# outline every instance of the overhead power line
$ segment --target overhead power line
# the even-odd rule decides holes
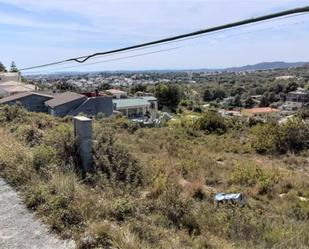
[[[45,69],[38,71],[30,72],[30,74],[36,74],[45,73],[57,70],[62,70],[82,67],[86,67],[91,65],[102,64],[116,61],[129,59],[143,56],[155,54],[160,53],[167,52],[183,48],[193,46],[198,44],[188,44],[186,45],[182,45],[165,49],[156,50],[143,53],[135,54],[127,56],[114,58],[113,59],[101,60],[93,62],[82,63],[77,65],[67,66],[60,66],[55,68],[49,69]],[[297,22],[285,24],[270,28],[266,28],[238,33],[232,35],[228,35],[223,37],[217,38],[215,39],[223,39],[221,38],[227,39],[244,35],[260,32],[268,31],[274,28],[279,28],[288,26],[301,24],[306,23],[308,22],[306,21],[300,21],[302,22]],[[200,35],[195,37],[191,37],[191,39],[199,38],[211,34],[203,34],[205,35]],[[112,55],[109,55],[105,56],[99,56],[94,59],[106,58],[108,56],[114,56]],[[138,50],[140,49],[130,50],[129,52]],[[221,31],[217,31],[216,33],[218,32],[219,33]],[[66,62],[69,63],[73,63],[71,62]],[[298,16],[300,15],[302,14],[298,14]],[[287,18],[289,17],[285,17],[283,18]],[[159,45],[155,45],[153,46],[157,46]],[[280,20],[283,19],[282,17]]]
[[[166,38],[149,42],[117,49],[112,50],[108,51],[100,52],[84,56],[68,59],[30,67],[20,69],[20,71],[30,70],[32,69],[46,67],[55,65],[70,62],[74,62],[83,63],[92,58],[98,56],[106,55],[126,51],[128,51],[140,48],[152,46],[153,45],[162,44],[183,39],[213,32],[228,29],[245,25],[273,19],[285,16],[296,14],[309,12],[309,6],[304,7],[292,9],[284,11],[253,18],[243,20],[214,27],[193,32]]]

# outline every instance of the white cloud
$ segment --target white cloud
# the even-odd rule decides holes
[[[1,51],[1,56],[11,57],[25,65],[44,63],[59,58],[68,58],[73,50],[75,55],[83,54],[142,42],[191,31],[284,9],[292,7],[297,7],[306,4],[307,0],[248,0],[244,1],[238,0],[220,1],[194,0],[57,0],[0,0],[0,3],[12,5],[25,10],[16,12],[0,11],[0,24],[7,24],[15,27],[10,32],[24,38],[28,38],[26,42],[17,40],[12,41],[10,46],[0,41],[1,46],[7,51],[4,55]],[[188,65],[196,66],[213,61],[215,63],[221,61],[222,63],[242,61],[249,57],[239,55],[239,51],[235,52],[227,49],[225,53],[221,52],[226,48],[231,48],[230,42],[237,41],[237,45],[243,48],[244,54],[251,54],[252,58],[257,58],[261,55],[255,47],[253,53],[250,49],[255,43],[258,48],[260,43],[269,44],[268,55],[278,56],[280,52],[284,56],[287,41],[274,45],[281,38],[293,39],[283,33],[276,38],[271,32],[265,33],[267,37],[260,35],[256,44],[254,39],[247,44],[248,38],[235,39],[228,36],[234,32],[227,32],[194,42],[195,46],[165,55],[149,56],[132,60],[132,64],[124,62],[123,65],[135,66],[147,66],[178,67]],[[17,47],[16,52],[10,52],[7,48],[13,48],[12,44]],[[202,56],[202,51],[207,52],[207,62]],[[110,64],[116,67],[123,64],[118,62]],[[52,16],[60,16],[59,20],[53,20]],[[30,49],[19,49],[27,45]],[[22,27],[31,28],[25,32]],[[264,24],[260,28],[272,26]],[[277,51],[269,53],[270,48]],[[308,52],[304,52],[304,56],[309,56]],[[27,56],[31,50],[31,58]],[[70,45],[75,48],[68,49]],[[299,55],[295,52],[295,58]],[[293,56],[289,51],[288,55]],[[300,34],[308,38],[305,34]]]

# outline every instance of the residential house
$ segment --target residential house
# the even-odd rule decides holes
[[[288,112],[292,113],[298,111],[301,107],[302,109],[303,104],[299,102],[285,102],[284,104],[279,107],[279,110],[283,112],[290,113]]]
[[[45,94],[34,92],[24,92],[26,93],[21,93],[0,99],[0,104],[6,104],[11,105],[20,103],[26,110],[33,112],[47,112],[47,108],[44,103],[49,100],[53,98],[53,96]]]
[[[158,110],[158,101],[156,97],[152,96],[143,96],[139,97],[149,102],[150,104],[150,108],[156,111]]]
[[[116,89],[110,89],[105,92],[109,94],[113,96],[112,97],[116,99],[127,98],[127,92]]]
[[[151,103],[146,100],[142,98],[129,98],[125,99],[113,99],[114,109],[120,112],[125,116],[130,117],[128,118],[140,117],[145,116],[148,110],[149,110]]]
[[[0,99],[0,104],[15,104],[19,103],[25,108],[29,111],[38,112],[45,112],[55,116],[63,117],[67,115],[77,115],[82,113],[88,116],[95,116],[100,113],[106,116],[110,116],[113,112],[113,108],[112,97],[103,96],[93,97],[89,98],[83,95],[71,92],[68,92],[56,95],[50,95],[42,93],[36,92],[27,92],[13,95],[2,99]]]
[[[157,115],[158,105],[157,99],[153,96],[144,96],[135,98],[119,99],[113,99],[114,106],[115,110],[116,110],[120,112],[124,115],[130,118],[142,117],[147,116],[151,119],[155,119]]]
[[[80,106],[87,98],[86,96],[77,93],[71,92],[66,92],[55,96],[54,98],[50,100],[45,102],[45,104],[48,108],[48,113],[54,116],[56,116],[63,117],[67,115],[73,110]]]
[[[100,96],[96,97],[92,97],[88,98],[79,106],[75,109],[69,112],[69,115],[75,116],[81,113],[82,113],[87,116],[96,116],[97,114],[101,114],[105,116],[109,116],[113,114],[113,106],[112,97],[103,96]]]
[[[308,103],[309,101],[309,91],[306,90],[301,88],[299,88],[295,91],[289,92],[286,97],[286,101],[289,102],[306,103]]]

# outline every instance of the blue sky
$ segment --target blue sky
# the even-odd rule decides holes
[[[7,67],[13,59],[19,68],[26,67],[87,54],[140,43],[226,23],[282,10],[309,5],[309,1],[297,0],[232,0],[226,1],[188,0],[64,0],[0,0],[0,59]],[[106,70],[178,69],[183,68],[218,68],[251,64],[263,61],[309,61],[309,14],[228,31],[206,36],[200,38],[134,52],[94,60],[90,63],[160,50],[171,49],[167,51],[121,60],[117,60],[80,67],[62,69],[64,66],[46,69],[46,72],[66,70],[73,71]],[[65,66],[75,66],[71,64]]]

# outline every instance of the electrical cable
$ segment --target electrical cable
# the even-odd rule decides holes
[[[101,55],[116,54],[114,53],[132,50],[137,48],[148,47],[152,45],[161,44],[172,41],[180,40],[184,38],[192,37],[197,36],[203,34],[211,33],[216,31],[230,29],[234,27],[244,26],[248,24],[255,23],[267,20],[271,20],[276,18],[293,15],[293,14],[297,14],[309,12],[309,6],[305,6],[307,7],[298,8],[280,12],[275,13],[253,18],[243,20],[214,27],[193,32],[166,38],[149,42],[136,45],[108,51],[103,52],[99,52],[85,56],[78,57],[49,63],[41,65],[20,69],[22,71],[43,67],[51,66],[67,62],[74,61],[80,63],[84,63],[89,59]]]
[[[88,66],[97,64],[101,64],[109,62],[138,57],[153,54],[174,50],[195,45],[196,44],[187,44],[189,45],[184,45],[170,48],[147,52],[146,53],[138,54],[122,57],[107,60],[99,61],[77,65],[69,66],[65,67],[61,67],[50,69],[32,72],[30,73],[32,74],[36,74],[53,71],[56,70],[61,70],[75,68]],[[262,29],[244,32],[226,36],[225,35],[224,39],[234,37],[265,31],[270,30],[270,28],[266,28]],[[290,23],[277,26],[272,28],[284,27],[287,26],[295,25],[304,23],[306,22],[302,21],[300,22]],[[106,57],[104,56],[98,56],[97,58]]]

